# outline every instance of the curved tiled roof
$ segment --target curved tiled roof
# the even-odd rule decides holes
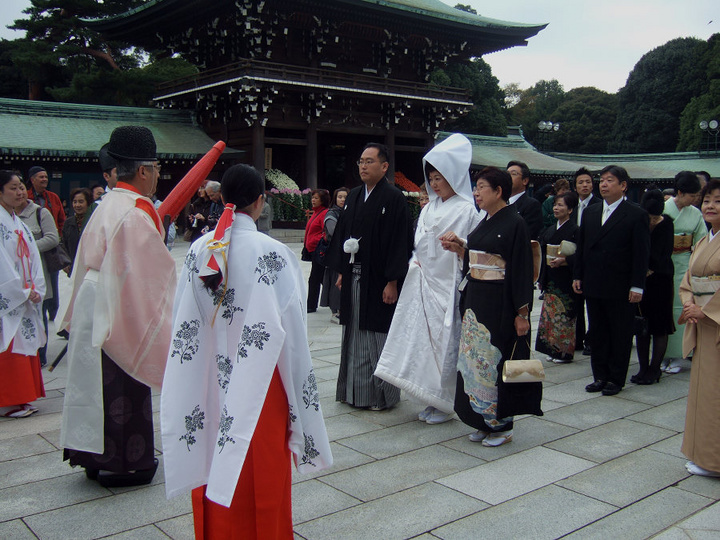
[[[492,19],[453,8],[439,0],[323,0],[324,5],[350,6],[394,14],[443,26],[464,30],[473,34],[485,31],[515,39],[527,39],[535,35],[548,24],[528,24]],[[110,37],[115,38],[121,36],[130,37],[135,41],[142,38],[139,34],[141,28],[151,29],[156,31],[161,18],[165,16],[168,24],[189,24],[198,19],[202,13],[213,13],[232,8],[235,0],[150,0],[142,5],[124,13],[102,19],[84,20],[87,25]]]
[[[164,110],[149,108],[88,105],[7,99],[1,98],[0,103],[0,123],[5,127],[0,132],[0,155],[91,157],[96,157],[101,146],[108,141],[113,130],[118,126],[135,124],[149,127],[156,139],[158,155],[162,158],[193,159],[206,153],[216,142],[207,136],[194,120],[194,111]]]

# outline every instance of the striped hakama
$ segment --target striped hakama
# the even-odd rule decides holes
[[[387,338],[387,333],[359,329],[359,316],[361,264],[354,264],[352,271],[351,296],[351,308],[348,323],[344,328],[340,366],[337,383],[336,400],[358,407],[391,408],[400,401],[400,389],[373,375]]]

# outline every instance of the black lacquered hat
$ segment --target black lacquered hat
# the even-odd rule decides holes
[[[120,126],[113,131],[108,144],[107,153],[112,157],[118,160],[140,161],[147,160],[151,161],[157,160],[156,143],[152,133],[148,128],[141,126]]]

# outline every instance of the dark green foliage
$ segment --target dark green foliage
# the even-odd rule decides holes
[[[635,66],[628,78],[626,85],[618,93],[618,114],[610,147],[610,151],[625,153],[658,152],[672,152],[677,148],[681,114],[692,98],[700,95],[705,78],[697,57],[698,47],[704,43],[696,38],[677,38],[645,54]]]
[[[504,95],[499,86],[498,79],[492,75],[490,66],[480,58],[475,58],[468,62],[458,62],[450,64],[444,69],[437,69],[430,75],[430,82],[440,85],[464,88],[468,90],[474,106],[470,113],[458,119],[447,124],[446,129],[450,131],[459,131],[472,134],[497,135],[503,135],[507,133],[506,122],[502,106]]]
[[[31,5],[23,12],[28,18],[16,20],[11,28],[26,31],[26,37],[11,42],[7,49],[9,60],[25,81],[26,95],[18,96],[16,91],[2,89],[1,96],[97,104],[148,106],[156,83],[197,72],[193,66],[179,59],[165,59],[147,64],[154,59],[151,54],[133,47],[127,43],[105,41],[98,33],[86,27],[81,19],[101,18],[120,13],[143,4],[143,0],[107,0],[100,2],[93,0],[31,0]],[[3,63],[0,55],[0,69]]]
[[[562,152],[587,153],[606,153],[612,136],[612,130],[616,121],[617,111],[617,95],[610,94],[593,87],[583,87],[573,89],[566,93],[562,102],[551,114],[553,121],[561,123],[561,128],[558,132],[553,134],[552,150]]]
[[[694,151],[700,149],[706,149],[706,136],[699,128],[699,122],[703,120],[708,121],[714,119],[720,121],[720,34],[714,34],[704,43],[699,46],[696,52],[698,60],[699,70],[703,72],[700,76],[704,79],[700,95],[691,99],[682,112],[680,119],[680,130],[677,151]]]

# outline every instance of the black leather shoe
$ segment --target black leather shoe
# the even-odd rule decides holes
[[[616,384],[611,382],[608,382],[602,390],[602,395],[606,396],[610,396],[618,394],[622,389],[622,387],[621,387]]]
[[[599,392],[603,390],[608,383],[605,381],[597,380],[592,383],[587,385],[585,388],[586,391],[591,393],[595,392]]]

